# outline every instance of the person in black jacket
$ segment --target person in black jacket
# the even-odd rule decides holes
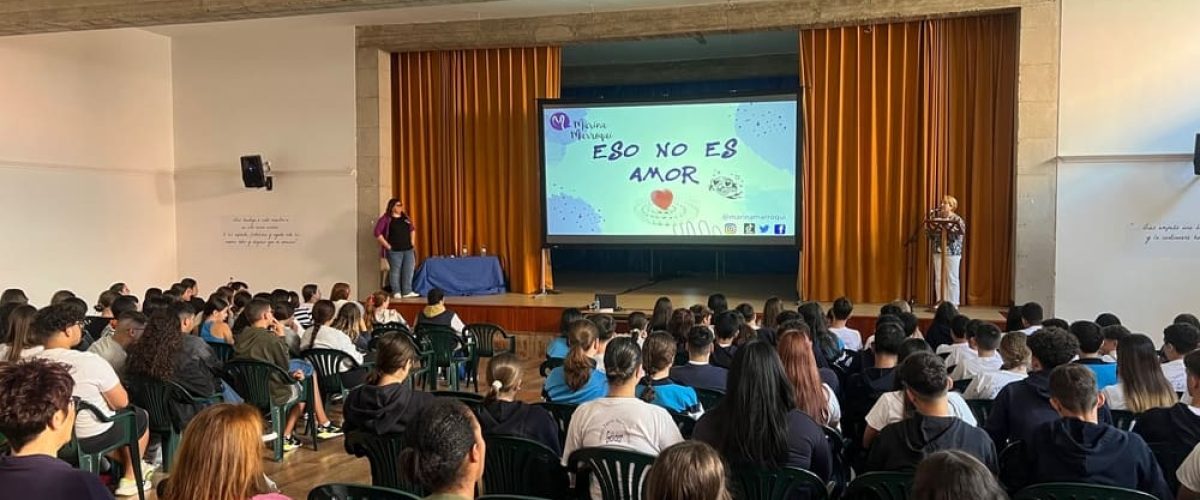
[[[552,415],[546,409],[514,400],[522,385],[522,364],[514,353],[503,353],[492,358],[488,368],[488,377],[490,389],[478,414],[480,426],[484,435],[506,435],[524,438],[539,442],[560,455],[562,451],[558,426]]]
[[[435,398],[430,393],[415,391],[405,383],[418,358],[417,350],[406,336],[398,334],[381,336],[376,340],[377,355],[375,367],[367,376],[366,384],[351,391],[344,402],[344,420],[343,431],[348,432],[366,432],[379,435],[404,432],[414,420],[419,412]]]
[[[902,329],[899,325],[890,322],[877,325],[871,350],[873,354],[874,363],[872,367],[863,369],[860,373],[856,373],[849,377],[844,393],[844,420],[861,420],[883,393],[895,390],[895,369],[900,348],[905,339]]]
[[[1099,411],[1104,403],[1104,395],[1097,390],[1095,373],[1084,366],[1071,363],[1056,367],[1049,375],[1051,404],[1061,418],[1039,425],[1024,443],[1021,460],[1013,462],[1015,470],[1006,472],[1007,484],[1012,487],[1021,487],[1031,484],[1062,482],[1097,484],[1138,490],[1152,494],[1161,500],[1174,499],[1175,495],[1169,490],[1161,469],[1146,443],[1138,434],[1126,432],[1099,421]]]
[[[735,342],[744,320],[737,311],[727,311],[716,316],[714,320],[713,328],[715,336],[715,343],[709,362],[714,366],[727,369],[732,365],[732,361],[738,347]]]
[[[954,416],[949,407],[947,395],[952,384],[943,361],[939,356],[926,352],[917,352],[905,358],[898,369],[898,376],[903,388],[905,398],[913,405],[915,412],[912,417],[886,426],[880,433],[870,451],[866,466],[866,471],[912,471],[926,455],[943,450],[963,450],[978,459],[994,472],[998,471],[996,449],[986,432],[969,424]]]
[[[1168,408],[1156,408],[1139,415],[1132,431],[1140,436],[1151,446],[1166,453],[1156,453],[1160,466],[1166,475],[1167,483],[1175,490],[1178,485],[1176,472],[1185,456],[1200,443],[1200,405],[1200,375],[1200,351],[1194,351],[1184,358],[1187,375],[1188,403],[1181,402]]]
[[[689,360],[687,364],[673,367],[670,371],[670,378],[679,384],[694,388],[700,388],[725,392],[728,369],[711,365],[709,361],[713,350],[713,333],[707,328],[700,325],[689,330],[687,346]]]

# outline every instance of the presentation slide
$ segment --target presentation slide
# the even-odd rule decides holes
[[[552,245],[641,244],[670,245],[798,245],[798,108],[795,94],[699,100],[607,103],[543,100],[541,145],[545,242]]]

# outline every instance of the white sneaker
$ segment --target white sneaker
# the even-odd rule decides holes
[[[400,299],[404,298],[404,295],[402,293],[396,292],[398,293],[395,293],[391,296],[395,299]]]
[[[413,298],[420,297],[420,294],[419,294],[415,292],[411,292],[402,296],[405,298]]]
[[[117,487],[113,495],[120,497],[127,496],[134,496],[138,494],[138,485],[133,479],[125,478],[121,478]],[[152,492],[153,490],[151,482],[147,480],[142,482],[143,491],[148,492]]]
[[[273,441],[278,438],[278,434],[274,432],[270,432],[263,435],[262,436],[262,441],[265,442],[269,442]]]

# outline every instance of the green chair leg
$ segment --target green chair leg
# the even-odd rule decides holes
[[[318,446],[316,414],[315,392],[313,391],[312,377],[306,378],[303,386],[306,393],[306,399],[305,397],[306,407],[305,412],[307,416],[306,431],[311,440],[314,451],[317,451]]]
[[[284,407],[276,406],[272,406],[271,411],[272,427],[276,437],[273,443],[274,460],[279,463],[283,457],[284,428],[285,424],[282,409]]]
[[[180,444],[180,435],[176,433],[171,432],[163,444],[163,471],[169,473],[174,463],[174,455]]]

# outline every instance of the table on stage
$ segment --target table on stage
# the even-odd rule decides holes
[[[432,257],[425,260],[414,277],[413,290],[425,297],[431,289],[438,288],[444,291],[447,296],[460,296],[502,294],[507,290],[499,259],[494,256],[471,256],[469,257]]]

